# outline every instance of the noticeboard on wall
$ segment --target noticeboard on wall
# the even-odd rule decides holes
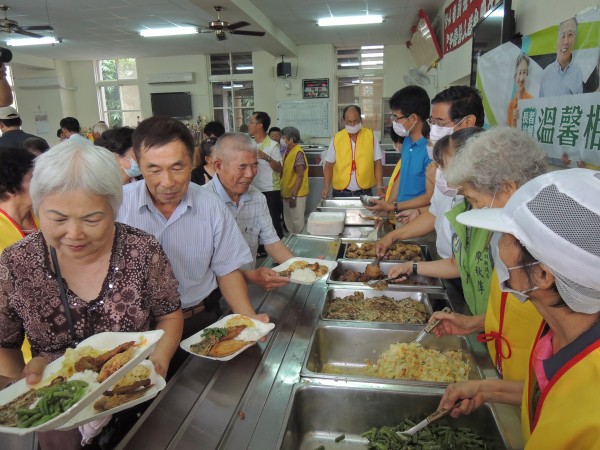
[[[303,99],[322,98],[329,98],[329,79],[303,79]]]
[[[300,132],[301,137],[305,142],[313,137],[331,137],[330,116],[330,100],[299,100],[295,101],[277,102],[277,125],[281,128],[288,126],[296,127]]]

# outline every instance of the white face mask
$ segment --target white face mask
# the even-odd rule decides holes
[[[463,118],[455,125],[451,127],[445,127],[433,124],[430,124],[430,130],[429,139],[433,146],[438,141],[445,136],[453,135],[454,128],[460,124],[464,118]]]
[[[281,149],[282,148],[287,148],[287,141],[283,138],[282,137],[279,141]]]
[[[445,178],[444,172],[438,168],[436,171],[435,186],[440,192],[446,196],[451,197],[455,197],[458,193],[459,189],[449,187]]]
[[[362,123],[359,123],[355,125],[345,125],[345,127],[348,133],[351,134],[355,134],[359,132],[362,128]]]
[[[392,126],[394,131],[398,136],[403,137],[407,136],[410,132],[414,126],[415,124],[412,125],[410,129],[407,130],[402,123],[398,123],[394,120],[393,122],[392,120]]]
[[[536,262],[524,265],[515,266],[511,267],[507,267],[500,257],[498,248],[496,244],[495,251],[492,251],[492,255],[494,262],[498,278],[500,290],[514,295],[519,301],[523,303],[528,300],[529,297],[527,293],[538,289],[540,288],[535,286],[531,288],[521,291],[514,290],[506,285],[506,283],[510,277],[510,271],[539,264],[539,262]]]

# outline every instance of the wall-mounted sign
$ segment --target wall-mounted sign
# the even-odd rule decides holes
[[[303,99],[320,98],[329,98],[329,79],[303,79]]]

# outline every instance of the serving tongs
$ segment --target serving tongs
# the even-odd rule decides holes
[[[406,277],[406,274],[401,274],[396,276],[380,279],[374,279],[365,281],[364,284],[370,287],[376,286],[377,285],[381,283],[386,283],[386,284],[390,281],[391,281],[405,277]]]
[[[443,408],[433,413],[428,416],[423,420],[412,427],[406,431],[398,432],[396,433],[401,437],[412,436],[430,424],[437,421],[442,418],[449,414],[453,409],[461,405],[462,400],[458,400],[452,408],[448,409]]]
[[[437,326],[440,324],[443,319],[436,319],[434,320],[429,322],[417,336],[414,340],[413,342],[418,343],[429,333]],[[451,311],[450,307],[446,307],[441,310],[441,312],[450,313]]]
[[[377,240],[378,238],[378,234],[379,230],[383,227],[384,223],[384,220],[379,220],[372,231],[368,234],[367,239],[372,241],[373,240]]]

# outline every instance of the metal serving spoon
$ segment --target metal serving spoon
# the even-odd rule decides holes
[[[441,323],[442,319],[435,319],[427,324],[414,340],[413,342],[419,343],[417,342],[419,342],[429,333],[437,326]],[[451,311],[450,307],[446,307],[441,310],[441,312],[450,313]]]
[[[428,425],[444,417],[450,413],[453,409],[461,405],[462,400],[458,400],[452,408],[448,409],[443,408],[426,417],[426,418],[417,424],[406,431],[398,432],[396,433],[400,436],[412,436],[424,428]]]

